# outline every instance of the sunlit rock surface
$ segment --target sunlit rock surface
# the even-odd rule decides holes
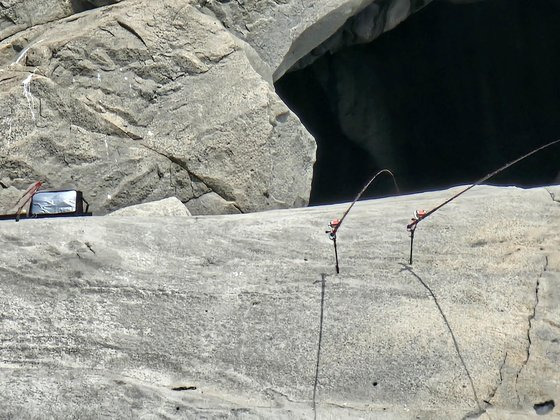
[[[308,204],[315,153],[315,142],[297,118],[275,94],[272,83],[292,67],[304,66],[323,54],[356,43],[369,42],[427,4],[429,0],[399,0],[376,2],[365,0],[306,2],[297,1],[267,2],[255,1],[227,2],[195,0],[154,2],[145,0],[49,0],[39,3],[26,0],[8,0],[0,3],[0,182],[23,193],[26,185],[39,179],[48,188],[76,188],[84,191],[97,215],[128,206],[175,196],[195,214],[235,213],[301,206]],[[0,189],[0,204],[9,201]]]
[[[371,41],[384,32],[392,29],[411,14],[428,4],[432,0],[387,0],[383,1],[361,0],[337,0],[307,1],[291,0],[271,2],[256,1],[224,2],[217,0],[198,0],[203,10],[209,10],[235,35],[249,43],[272,69],[276,80],[292,67],[298,68],[308,64],[326,52],[333,52],[342,47]]]
[[[143,217],[168,217],[187,216],[191,216],[190,212],[182,202],[175,197],[168,198],[152,202],[144,203],[123,208],[109,214],[109,216]]]
[[[0,396],[0,412],[9,418],[119,418],[166,417],[313,418],[314,405],[318,418],[461,419],[469,415],[495,419],[536,417],[536,409],[557,416],[560,391],[560,209],[558,188],[523,190],[513,188],[477,187],[423,221],[416,230],[414,264],[408,267],[409,239],[405,227],[415,209],[434,207],[459,189],[357,203],[337,234],[341,273],[335,276],[332,244],[324,232],[328,221],[341,215],[346,205],[266,212],[246,215],[193,217],[100,217],[0,222]]]
[[[100,214],[129,205],[175,196],[188,205],[193,199],[193,209],[202,209],[209,213],[243,212],[305,205],[308,200],[315,153],[315,143],[295,116],[276,95],[271,84],[271,74],[255,51],[250,46],[234,36],[215,18],[203,13],[192,3],[168,0],[161,2],[129,1],[88,11],[19,32],[0,43],[0,131],[0,178],[5,186],[23,189],[34,180],[42,180],[47,188],[76,188],[84,191],[95,213]],[[213,194],[210,208],[198,204],[204,194]]]

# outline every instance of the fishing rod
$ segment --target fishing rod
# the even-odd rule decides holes
[[[420,221],[424,220],[431,215],[444,206],[457,198],[474,187],[484,182],[522,160],[542,150],[560,142],[560,138],[556,140],[541,146],[504,165],[475,182],[432,209],[428,211],[422,210],[416,210],[411,222],[407,225],[407,229],[410,233],[411,242],[410,243],[410,251],[409,264],[412,265],[414,234],[417,227]]]
[[[17,209],[15,215],[16,213],[16,222],[18,222],[20,218],[22,212],[24,208],[38,190],[42,185],[42,182],[38,181],[30,186],[24,193],[21,197],[16,204]]]
[[[396,188],[397,194],[399,193],[399,188],[396,182],[395,176],[390,170],[386,169],[382,169],[373,176],[365,185],[357,195],[353,201],[343,214],[340,219],[333,219],[328,225],[330,229],[325,232],[329,234],[329,238],[333,241],[335,257],[335,263],[336,273],[339,274],[339,264],[336,237],[337,232],[350,211],[355,204],[361,197],[366,190],[379,175],[386,173],[390,175]]]

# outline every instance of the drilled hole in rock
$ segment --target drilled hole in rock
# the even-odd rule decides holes
[[[195,386],[180,386],[171,388],[173,391],[186,391],[195,390],[198,388]]]
[[[555,402],[552,400],[551,400],[541,403],[534,404],[534,409],[537,415],[545,415],[551,412],[555,407]]]
[[[434,1],[401,24],[368,44],[344,47],[333,53],[327,53],[303,69],[289,72],[276,82],[277,92],[314,136],[318,146],[310,204],[321,204],[350,200],[378,169],[387,168],[393,170],[403,191],[408,192],[445,188],[453,185],[470,183],[536,147],[560,137],[560,79],[557,75],[560,64],[560,4],[555,0],[493,0],[464,4]],[[490,184],[528,187],[550,184],[560,180],[560,147],[556,145],[518,164],[490,180]],[[368,190],[367,198],[392,193],[391,181],[386,180]]]

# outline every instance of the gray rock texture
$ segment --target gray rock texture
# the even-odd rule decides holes
[[[558,418],[560,394],[560,206],[546,189],[477,187],[421,223],[416,232],[414,266],[407,266],[409,240],[405,227],[415,208],[430,208],[452,195],[454,190],[357,203],[337,234],[341,272],[335,276],[332,244],[324,233],[327,222],[342,215],[345,205],[228,216],[182,217],[101,217],[0,222],[0,396],[0,412],[8,418],[313,418],[315,408],[317,418],[434,419],[460,419],[470,416],[495,419],[530,418],[556,401],[547,418]]]
[[[314,141],[296,117],[275,94],[272,83],[303,58],[298,66],[306,65],[325,52],[356,43],[370,41],[428,3],[430,0],[359,0],[308,2],[295,1],[265,1],[165,0],[161,2],[142,0],[47,0],[39,3],[29,0],[5,0],[0,2],[0,175],[6,190],[10,186],[21,192],[31,181],[42,180],[47,188],[74,188],[83,190],[98,215],[128,206],[175,196],[195,214],[234,213],[300,206],[308,203],[315,152]],[[0,203],[11,200],[0,189]]]
[[[0,42],[6,38],[30,27],[43,24],[67,17],[76,13],[96,7],[106,6],[123,0],[45,0],[41,1],[29,0],[4,0],[0,2]]]
[[[301,59],[306,57],[297,67],[309,64],[319,56],[328,51],[332,52],[344,46],[371,41],[385,31],[392,29],[411,14],[428,4],[432,0],[326,0],[314,2],[290,0],[276,1],[251,1],[225,2],[218,0],[199,0],[198,2],[203,9],[209,10],[224,23],[224,26],[253,47],[273,71],[274,80],[278,79]]]
[[[0,40],[3,40],[16,33],[29,27],[66,17],[74,13],[71,0],[48,0],[39,2],[31,0],[4,0],[0,2]]]
[[[167,217],[172,216],[191,216],[189,211],[182,202],[175,197],[172,197],[152,202],[135,205],[123,208],[109,214],[108,216],[118,216],[141,217],[158,217],[163,216]]]
[[[0,165],[5,186],[21,189],[34,180],[43,180],[47,188],[80,188],[91,201],[93,211],[100,214],[133,204],[175,196],[188,205],[194,199],[193,209],[208,209],[198,203],[204,194],[212,194],[210,213],[231,212],[232,207],[241,212],[305,205],[308,200],[315,153],[314,141],[297,119],[275,94],[265,64],[248,44],[235,37],[216,19],[201,12],[193,3],[167,0],[162,2],[129,1],[88,11],[19,32],[0,43],[0,131]]]

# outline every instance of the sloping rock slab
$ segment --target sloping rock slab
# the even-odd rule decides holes
[[[332,244],[324,233],[328,220],[342,215],[345,205],[228,216],[130,219],[116,217],[0,222],[0,295],[0,412],[12,418],[171,418],[177,417],[311,418],[315,409],[318,418],[462,418],[468,415],[497,418],[536,416],[534,405],[556,400],[560,394],[560,206],[545,189],[477,187],[421,223],[417,229],[414,266],[407,265],[409,239],[405,227],[414,209],[430,208],[458,191],[454,190],[357,203],[339,231],[338,239],[341,273],[335,276]]]

